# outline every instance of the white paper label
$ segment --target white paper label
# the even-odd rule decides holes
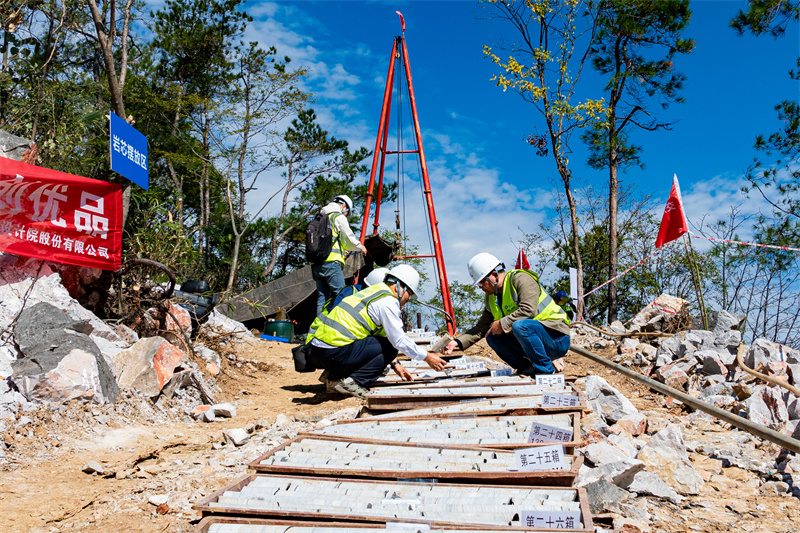
[[[535,377],[537,386],[565,386],[565,379],[563,374],[549,374],[547,375],[536,375]]]
[[[573,431],[534,422],[532,425],[527,442],[534,443],[563,442],[572,442]]]
[[[511,376],[512,374],[512,369],[508,368],[503,368],[499,369],[494,369],[490,371],[490,376],[492,377],[507,376]]]
[[[573,395],[561,394],[543,393],[542,407],[574,407],[578,405],[580,400],[578,396]]]
[[[515,452],[517,466],[519,471],[558,470],[566,469],[565,455],[563,445],[557,445],[543,446],[534,448],[516,449]]]
[[[581,513],[578,511],[521,511],[521,526],[529,528],[554,529],[579,529],[581,526]]]
[[[455,369],[460,370],[468,370],[485,369],[485,362],[460,362],[455,364]]]

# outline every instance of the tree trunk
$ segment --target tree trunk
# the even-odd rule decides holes
[[[609,169],[609,272],[608,270],[609,279],[616,278],[618,271],[618,180],[617,175],[618,169],[617,164],[616,151],[612,144],[610,152]],[[618,308],[617,289],[617,281],[615,280],[608,284],[608,322],[609,324],[617,319]]]
[[[231,258],[231,265],[228,279],[226,287],[226,291],[231,292],[235,278],[235,274],[237,270],[238,266],[238,256],[240,248],[241,238],[241,234],[234,232],[234,246]]]
[[[97,39],[102,53],[112,102],[112,111],[126,121],[126,115],[123,101],[122,88],[117,77],[115,62],[112,48],[113,42],[107,38],[104,28],[104,20],[99,11],[95,0],[88,0],[97,35]],[[122,227],[124,228],[127,221],[130,207],[131,182],[125,178],[121,178],[123,186],[122,197]],[[127,67],[127,48],[126,45],[123,49],[123,68]],[[126,14],[126,29],[130,15],[129,9]],[[122,73],[123,79],[125,74],[124,69]],[[127,37],[127,28],[124,36]]]
[[[207,239],[205,229],[210,219],[209,211],[210,207],[208,200],[210,197],[206,189],[209,182],[208,176],[210,172],[208,157],[210,152],[209,143],[210,134],[209,130],[210,126],[208,122],[208,110],[207,112],[208,101],[206,101],[204,116],[205,120],[203,126],[202,134],[203,148],[203,165],[199,181],[199,201],[200,205],[199,222],[199,249],[204,259],[204,263],[207,263]]]

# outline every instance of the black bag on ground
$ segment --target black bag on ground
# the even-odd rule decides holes
[[[329,216],[320,212],[314,218],[308,225],[306,232],[306,258],[309,263],[316,264],[323,263],[331,252],[333,243],[332,230]]]
[[[301,344],[292,349],[292,355],[296,372],[303,373],[313,372],[317,370],[316,366],[310,353],[311,349],[310,344]]]

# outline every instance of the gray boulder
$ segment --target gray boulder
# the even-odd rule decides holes
[[[607,421],[615,422],[627,415],[639,412],[626,397],[601,377],[593,375],[585,378],[585,388],[587,401],[590,408],[594,411],[599,414]]]
[[[598,514],[604,512],[609,504],[622,502],[628,499],[630,495],[627,491],[620,488],[604,479],[600,479],[585,486],[589,503],[590,511],[594,514]]]
[[[31,140],[16,136],[0,129],[0,156],[18,161],[20,161],[24,152],[28,149],[31,142]]]
[[[765,367],[771,362],[780,362],[786,359],[783,354],[783,346],[763,338],[758,338],[745,351],[743,358],[744,363],[751,368],[756,368],[762,363]]]
[[[98,403],[113,402],[120,393],[111,369],[95,343],[86,333],[94,329],[87,322],[74,320],[65,312],[48,303],[41,302],[21,311],[14,329],[14,337],[20,352],[20,358],[12,363],[13,372],[10,379],[28,400],[63,402],[78,398]]]
[[[723,334],[733,330],[740,330],[747,316],[741,313],[734,314],[726,310],[721,310],[719,311],[715,311],[709,314],[708,319],[709,328],[717,335]]]
[[[646,471],[636,473],[631,483],[623,488],[630,492],[649,495],[668,500],[674,503],[679,503],[683,498],[674,491],[660,478],[656,474]]]
[[[735,356],[738,350],[738,348],[742,340],[742,333],[738,330],[730,330],[732,331],[723,332],[715,334],[714,345],[720,352],[727,352]]]

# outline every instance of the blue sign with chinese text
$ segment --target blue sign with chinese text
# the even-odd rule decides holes
[[[147,151],[147,138],[130,125],[123,119],[111,111],[110,130],[110,143],[111,169],[147,190],[149,186]]]

